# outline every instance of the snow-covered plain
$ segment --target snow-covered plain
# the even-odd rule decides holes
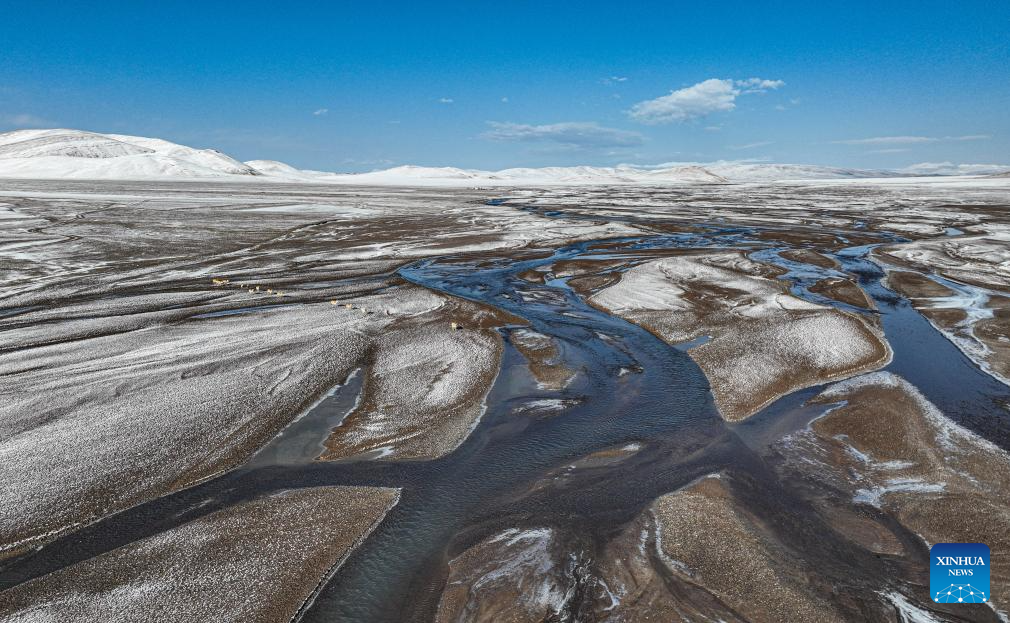
[[[384,170],[351,174],[299,169],[275,160],[252,160],[243,163],[215,149],[197,149],[160,139],[66,129],[17,130],[0,134],[0,178],[46,179],[143,180],[174,179],[240,181],[251,176],[262,182],[312,183],[325,184],[462,187],[483,186],[717,184],[790,180],[851,180],[951,173],[962,175],[973,169],[929,168],[907,172],[856,169],[796,164],[774,164],[743,162],[671,163],[655,166],[619,165],[615,167],[571,166],[565,167],[513,168],[495,171],[446,167],[399,166]],[[978,174],[992,173],[993,169],[977,169]]]
[[[0,189],[0,267],[5,273],[0,295],[0,369],[8,380],[0,408],[0,475],[11,484],[0,491],[0,548],[7,551],[38,544],[83,523],[189,485],[239,464],[305,408],[368,359],[363,403],[327,445],[330,458],[374,450],[389,458],[435,458],[454,449],[482,415],[484,397],[497,371],[502,341],[492,327],[514,321],[403,282],[390,271],[413,258],[479,251],[515,252],[535,245],[562,245],[575,240],[643,233],[630,226],[589,221],[561,222],[514,209],[483,205],[484,196],[468,193],[336,190],[327,193],[290,185],[261,187],[64,182],[40,192]]]
[[[1003,258],[998,225],[1008,198],[1007,180],[969,178],[922,184],[906,179],[734,184],[567,186],[495,190],[324,185],[308,180],[264,184],[264,175],[225,174],[246,182],[220,184],[216,173],[202,181],[3,181],[0,195],[0,377],[0,479],[0,534],[6,555],[34,547],[93,520],[232,469],[357,368],[364,383],[355,407],[328,435],[329,458],[428,459],[448,456],[478,423],[502,348],[496,327],[507,323],[533,364],[563,365],[566,347],[496,311],[404,282],[395,269],[417,259],[535,259],[574,241],[593,240],[599,259],[559,264],[557,273],[582,278],[607,270],[612,280],[585,287],[596,304],[650,326],[673,343],[708,335],[712,339],[690,351],[710,376],[723,412],[743,416],[780,393],[879,364],[880,344],[873,322],[790,296],[773,269],[728,248],[686,253],[652,249],[636,254],[614,238],[673,232],[694,235],[703,227],[755,226],[770,244],[823,252],[875,242],[874,232],[895,231],[920,241],[905,245],[920,252],[953,240],[959,258],[986,264],[983,276],[996,292]],[[674,492],[658,491],[620,535],[587,558],[561,521],[510,527],[511,517],[452,551],[447,616],[481,609],[541,616],[578,604],[600,620],[632,620],[636,613],[733,620],[708,594],[740,611],[756,608],[738,577],[740,568],[779,590],[774,605],[804,616],[819,609],[834,618],[817,586],[773,574],[782,565],[805,570],[794,542],[774,532],[761,514],[783,512],[742,496],[729,472]],[[935,523],[930,504],[964,494],[985,507],[990,526],[967,526],[1008,535],[1003,456],[926,409],[913,389],[884,374],[862,378],[823,394],[833,410],[792,446],[774,451],[805,466],[797,479],[774,483],[785,489],[822,468],[827,485],[811,493],[820,520],[870,552],[907,556],[896,538],[862,512],[888,513],[930,540],[961,533],[957,526]],[[169,571],[215,562],[179,545],[179,534],[203,547],[207,523],[194,522],[52,575],[92,618],[127,603],[172,599],[160,587],[180,580]],[[131,151],[106,161],[178,152],[158,143],[107,138],[59,143],[58,150],[79,154]],[[163,573],[137,593],[138,553],[165,560]],[[561,370],[539,389],[533,408],[559,406],[548,393],[582,372]],[[576,474],[631,460],[624,454],[564,461]],[[95,593],[83,583],[121,571],[127,578]],[[651,440],[634,445],[636,468],[648,469]],[[543,421],[517,414],[492,434],[509,434],[507,428]],[[911,446],[890,448],[877,433],[894,431]],[[242,561],[222,563],[260,587]],[[79,155],[23,156],[13,159],[56,158],[103,160]],[[269,508],[251,508],[273,528],[290,522],[270,522]],[[591,558],[600,558],[597,577],[585,576]],[[284,555],[304,555],[301,540]]]

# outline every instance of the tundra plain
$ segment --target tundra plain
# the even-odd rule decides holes
[[[4,180],[0,192],[0,621],[128,620],[277,621],[1007,621],[1010,606],[1010,182],[998,178],[864,179],[782,182],[524,186],[471,188],[266,183],[250,181]],[[958,606],[932,603],[928,593],[928,545],[946,541],[988,543],[994,560],[990,603]]]

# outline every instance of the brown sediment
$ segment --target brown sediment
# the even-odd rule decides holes
[[[989,299],[987,307],[993,310],[993,317],[980,320],[973,325],[973,333],[990,351],[986,359],[995,372],[1005,378],[1010,378],[1010,297],[993,296]]]
[[[669,569],[683,581],[697,585],[714,595],[731,610],[747,620],[760,621],[840,621],[844,619],[829,601],[819,596],[810,579],[816,571],[790,551],[789,546],[778,541],[747,508],[721,478],[704,478],[692,486],[661,497],[655,501],[650,509],[657,523],[657,546],[666,558],[676,562]]]
[[[673,223],[665,222],[641,222],[635,224],[641,227],[656,233],[668,234],[687,233],[695,233],[702,230],[696,226]]]
[[[782,251],[778,255],[789,260],[813,265],[825,268],[837,268],[838,264],[834,259],[810,249],[802,248],[795,248]]]
[[[954,307],[933,307],[933,299],[955,295],[953,290],[921,274],[907,271],[891,271],[888,275],[888,285],[909,299],[915,308],[939,328],[949,332],[964,332],[963,325],[968,318],[966,310]],[[1005,379],[1010,377],[1010,297],[995,295],[989,297],[987,307],[992,310],[993,317],[976,320],[970,327],[969,337],[976,339],[984,348],[984,352],[972,356],[982,360],[996,374]]]
[[[615,272],[598,275],[586,275],[569,279],[567,283],[576,293],[587,297],[600,290],[616,283],[620,280],[620,273]]]
[[[397,321],[370,345],[362,394],[359,404],[327,438],[321,460],[334,460],[370,452],[390,454],[400,459],[437,458],[450,452],[462,442],[482,413],[484,400],[497,374],[503,346],[501,337],[495,329],[506,324],[524,324],[521,319],[486,305],[453,298],[434,311]]]
[[[679,562],[669,558],[659,543],[659,533],[662,529],[656,517],[650,510],[646,510],[619,532],[607,545],[599,559],[599,567],[593,594],[593,611],[602,621],[724,621],[728,623],[743,623],[747,620],[700,582],[686,574],[683,567],[676,569],[670,565]]]
[[[707,334],[712,340],[687,351],[705,373],[711,385],[716,404],[725,420],[736,421],[747,418],[780,397],[799,389],[873,370],[885,364],[891,357],[890,349],[877,328],[857,315],[804,302],[789,294],[785,284],[766,278],[761,264],[748,260],[741,252],[705,251],[682,256],[685,262],[693,262],[701,270],[720,275],[723,281],[717,282],[710,278],[694,278],[692,269],[686,272],[687,278],[667,274],[660,263],[642,266],[624,274],[622,280],[643,270],[655,271],[665,280],[646,288],[648,296],[659,295],[664,287],[677,292],[674,307],[667,309],[640,309],[623,295],[607,295],[606,304],[601,297],[610,291],[602,289],[588,301],[594,305],[638,324],[670,343],[679,344]],[[839,340],[841,332],[850,336],[844,345],[851,352],[848,361],[825,355],[812,346],[825,339]],[[721,284],[735,282],[735,288]]]
[[[992,549],[992,596],[995,607],[1005,610],[1010,603],[1010,455],[951,422],[905,381],[891,374],[877,373],[827,391],[816,400],[825,403],[846,401],[812,423],[810,429],[790,436],[777,445],[777,449],[786,459],[782,466],[791,479],[811,482],[810,497],[823,516],[838,524],[838,510],[848,505],[848,515],[857,514],[861,504],[877,507],[928,544],[940,542],[984,542]],[[901,556],[906,555],[888,534],[890,530],[879,518],[867,513],[857,526],[842,522],[840,532],[870,550]],[[929,603],[929,596],[923,592],[918,598]]]
[[[87,323],[126,323],[138,320],[148,328],[26,349],[5,356],[8,372],[16,365],[47,363],[43,369],[21,369],[18,395],[10,396],[11,406],[43,399],[46,408],[20,410],[20,418],[7,420],[28,440],[34,433],[45,437],[40,448],[52,446],[52,454],[38,449],[7,464],[8,471],[20,466],[22,488],[9,488],[10,496],[27,496],[28,503],[6,506],[22,509],[5,517],[0,549],[20,542],[35,545],[110,513],[214,477],[243,462],[321,395],[345,379],[365,354],[368,339],[391,319],[352,315],[324,303],[203,320],[195,319],[164,324],[133,316],[80,320]],[[368,300],[393,305],[410,290],[387,285],[386,294]],[[67,436],[76,442],[73,462],[61,449]],[[144,413],[144,427],[135,426],[137,413]],[[30,486],[37,480],[49,481],[45,487]],[[177,351],[166,357],[167,344]]]
[[[946,297],[956,294],[953,290],[917,272],[897,270],[888,271],[885,285],[912,300],[924,298]]]
[[[553,529],[538,528],[531,530],[508,529],[475,544],[450,560],[447,580],[438,605],[435,623],[467,622],[508,623],[538,623],[560,620],[570,606],[569,601],[578,582],[577,572],[584,561],[573,560],[568,555],[569,548]]]
[[[595,259],[591,260],[581,259],[570,259],[556,262],[551,267],[554,274],[558,277],[573,277],[599,273],[624,266],[629,261],[625,259]]]
[[[545,283],[546,272],[541,270],[530,269],[517,274],[518,277],[526,281],[533,283],[541,284]]]
[[[970,228],[975,231],[969,235],[933,238],[900,245],[892,245],[875,250],[889,263],[905,268],[928,273],[932,272],[956,282],[1010,294],[1010,276],[1006,273],[1003,251],[1008,243],[1001,236],[990,234],[983,225]]]
[[[866,309],[876,309],[875,304],[857,284],[850,279],[840,278],[827,278],[819,281],[809,288],[810,291],[847,304]]]
[[[292,620],[321,583],[372,530],[399,498],[396,489],[366,487],[313,487],[276,493],[214,512],[174,528],[30,581],[4,592],[0,605],[0,620],[13,622],[32,617],[56,623],[87,621],[224,621],[266,623]]]
[[[709,378],[716,403],[726,420],[735,421],[745,419],[781,397],[800,389],[874,370],[886,364],[891,359],[891,351],[884,338],[861,321],[843,312],[832,311],[847,317],[838,316],[837,320],[845,324],[870,347],[867,353],[845,364],[819,365],[812,361],[804,361],[799,351],[773,346],[779,339],[776,326],[754,326],[747,330],[741,328],[731,329],[737,340],[715,340],[690,350],[689,354],[695,359]],[[782,366],[756,390],[746,394],[740,393],[738,376],[740,368],[731,368],[730,363],[741,359],[778,360]],[[806,316],[795,314],[784,322],[794,323]],[[816,318],[812,315],[805,318]]]
[[[759,621],[840,621],[848,618],[839,612],[840,601],[832,585],[817,578],[817,569],[801,558],[793,543],[785,541],[778,530],[756,515],[722,476],[714,475],[660,497],[601,546],[593,546],[553,528],[510,529],[478,542],[450,561],[449,578],[439,606],[438,621],[491,621],[499,617],[511,621],[591,620],[596,621],[666,621],[719,620],[728,622]],[[862,609],[882,610],[881,603],[868,603]]]
[[[515,347],[527,360],[529,369],[537,381],[543,388],[557,390],[564,388],[575,377],[575,372],[560,363],[558,346],[553,339],[548,336],[524,328],[511,331],[511,342]]]
[[[570,465],[575,468],[598,467],[618,463],[623,461],[641,450],[641,445],[634,443],[602,450],[590,454],[571,463]]]
[[[922,314],[940,328],[948,330],[953,330],[956,326],[967,318],[967,314],[965,310],[954,308],[924,308],[916,307]]]
[[[795,230],[769,229],[755,233],[756,237],[763,240],[782,242],[799,250],[806,250],[805,247],[811,247],[831,251],[847,246],[877,242],[877,237],[862,235],[852,232],[846,233],[847,242],[843,242],[834,233],[816,231],[816,229],[799,227]],[[809,262],[805,259],[801,259],[802,262]]]

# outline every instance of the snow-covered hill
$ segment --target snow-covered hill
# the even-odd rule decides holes
[[[447,167],[401,166],[367,173],[345,174],[298,169],[282,162],[271,160],[255,160],[244,163],[214,149],[197,149],[160,139],[62,129],[20,130],[0,134],[0,178],[153,180],[180,179],[235,181],[254,179],[261,182],[291,182],[337,184],[465,187],[484,186],[652,184],[710,184],[799,180],[838,180],[897,177],[924,174],[921,170],[900,172],[838,168],[808,165],[727,162],[703,163],[672,163],[651,167],[624,165],[613,167],[574,166],[570,167],[516,168],[493,171]],[[968,171],[955,169],[962,176]],[[978,174],[994,172],[978,170]]]
[[[87,132],[78,130],[53,129],[49,130],[19,130],[0,134],[0,177],[18,178],[129,179],[191,178],[196,179],[261,175],[257,170],[216,150],[191,148],[159,139]]]
[[[490,174],[495,179],[504,181],[528,183],[593,184],[652,183],[668,182],[673,183],[689,182],[702,183],[727,183],[726,179],[714,174],[702,166],[690,165],[679,165],[655,169],[637,168],[628,166],[604,167],[579,166],[575,167],[511,168]]]
[[[627,167],[593,167],[587,166],[528,168],[516,168],[493,171],[474,170],[451,167],[432,167],[402,166],[386,170],[341,176],[343,179],[357,183],[375,183],[379,184],[406,183],[428,184],[465,183],[471,185],[525,185],[548,184],[571,185],[649,183],[724,183],[728,181],[698,166],[683,166],[652,170]]]
[[[860,179],[902,176],[893,171],[842,168],[811,165],[759,163],[718,162],[704,164],[706,169],[727,179],[736,182],[756,182],[798,180],[837,179]]]

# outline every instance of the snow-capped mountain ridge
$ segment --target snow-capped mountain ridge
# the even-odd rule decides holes
[[[893,171],[831,167],[815,165],[760,163],[716,162],[702,165],[708,170],[731,180],[742,181],[767,181],[817,179],[853,179],[891,177],[899,177],[903,175]]]
[[[214,149],[198,149],[161,139],[67,129],[19,130],[0,134],[0,178],[59,179],[174,180],[247,180],[252,177],[261,182],[423,186],[616,185],[625,184],[721,184],[725,183],[884,178],[909,176],[914,173],[805,165],[729,162],[699,163],[668,163],[656,166],[619,165],[614,167],[580,166],[503,169],[499,171],[406,165],[364,173],[337,173],[298,169],[280,161],[258,160],[242,162]],[[965,167],[980,167],[984,165],[961,165]],[[993,172],[978,169],[978,174]]]
[[[23,130],[0,134],[0,158],[25,158],[55,156],[83,158],[98,158],[102,159],[141,154],[154,153],[155,150],[118,139],[112,135],[107,135],[69,130]]]
[[[0,134],[0,177],[92,179],[141,179],[186,178],[201,179],[240,176],[260,176],[259,171],[216,150],[191,148],[160,139],[113,134],[104,134],[68,129],[18,130]]]

